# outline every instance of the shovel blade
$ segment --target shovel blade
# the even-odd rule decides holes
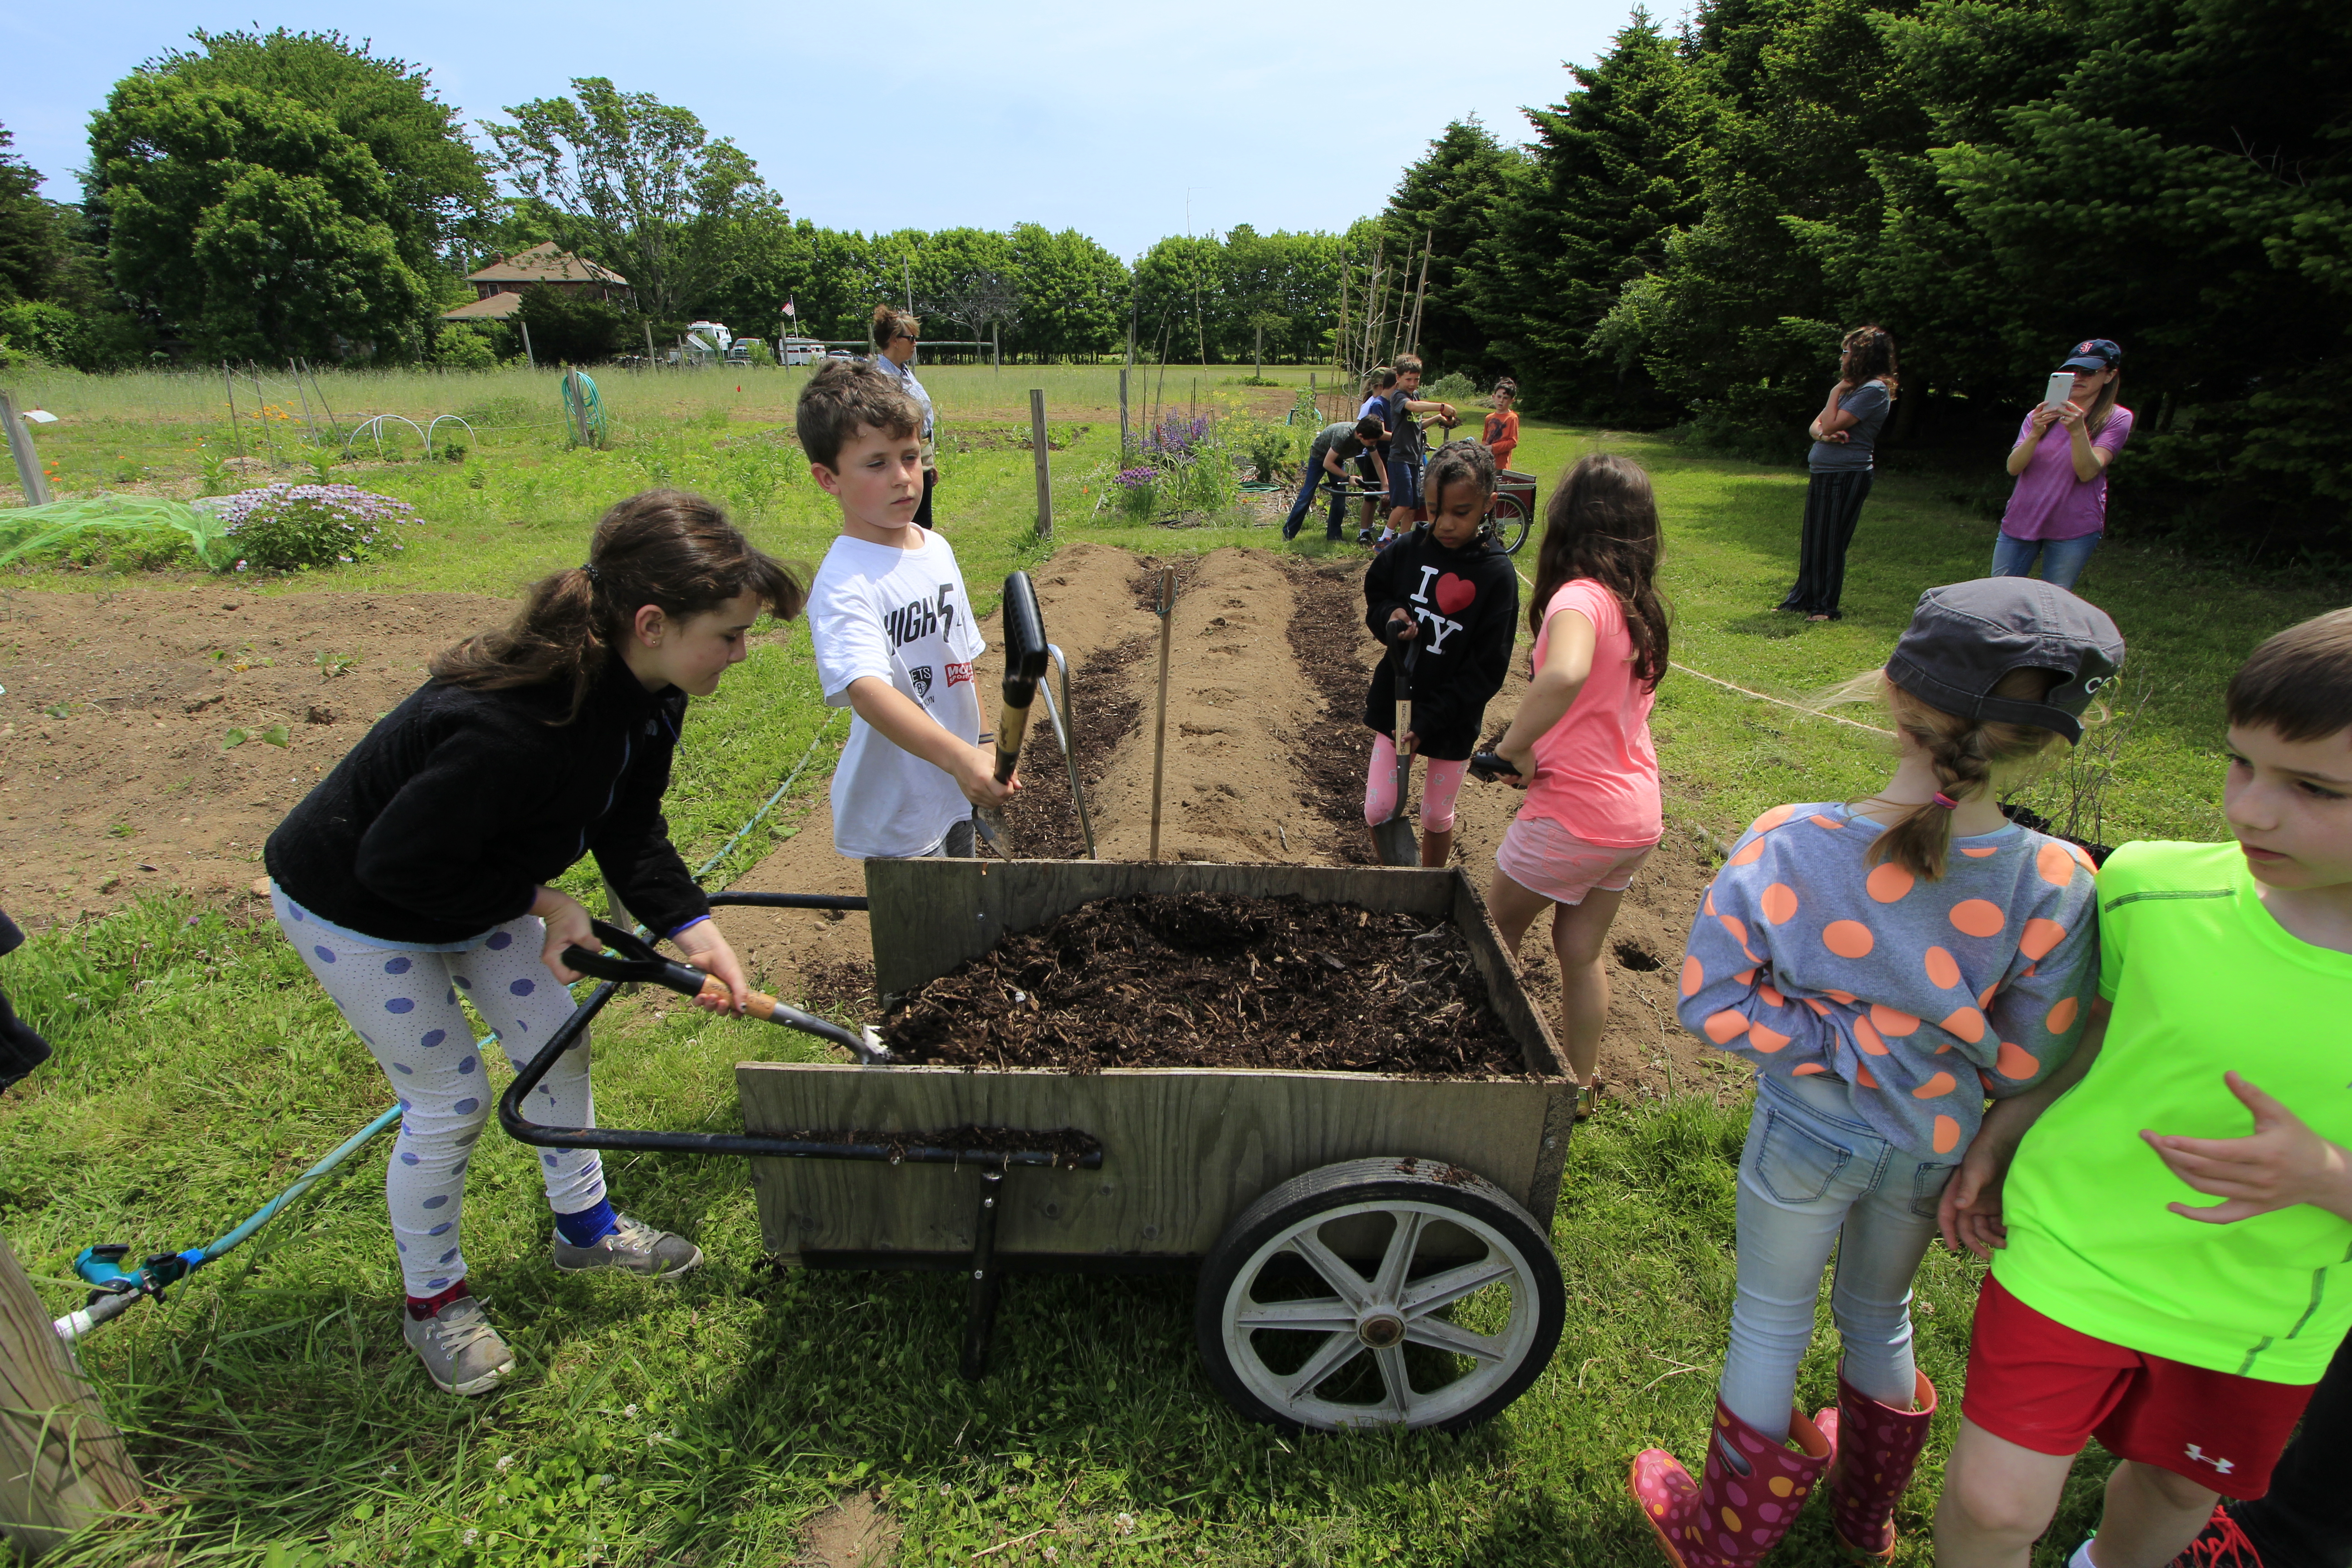
[[[1405,868],[1417,867],[1420,862],[1419,846],[1412,820],[1408,816],[1400,815],[1375,826],[1371,830],[1377,852],[1382,864],[1391,867]]]

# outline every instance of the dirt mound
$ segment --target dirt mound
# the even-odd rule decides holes
[[[1446,922],[1426,929],[1414,917],[1289,899],[1192,894],[1139,896],[1097,901],[1021,935],[919,989],[894,1011],[885,1030],[895,1051],[915,1064],[1055,1068],[1080,1074],[1109,1068],[1176,1067],[1358,1071],[1427,1076],[1515,1076],[1526,1070],[1517,1047],[1492,1009],[1461,934]]]
[[[33,927],[119,908],[141,893],[182,889],[204,894],[244,888],[257,874],[260,842],[327,768],[421,681],[431,653],[512,614],[508,601],[478,595],[310,594],[251,599],[225,585],[105,594],[16,592],[0,613],[0,905]],[[248,738],[224,749],[238,730]]]

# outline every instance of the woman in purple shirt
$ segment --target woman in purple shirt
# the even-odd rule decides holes
[[[2044,580],[2071,591],[2104,533],[2108,469],[2128,437],[2134,420],[2131,411],[2118,405],[2121,350],[2114,342],[2101,339],[2080,342],[2061,368],[2076,375],[2070,401],[2055,410],[2038,403],[2028,414],[2007,459],[2007,469],[2017,480],[2000,524],[1990,575],[2030,577],[2039,557]]]

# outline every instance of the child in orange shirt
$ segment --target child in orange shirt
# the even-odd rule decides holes
[[[1505,378],[1497,382],[1492,393],[1493,411],[1486,417],[1481,440],[1493,453],[1496,467],[1499,469],[1508,468],[1510,456],[1518,442],[1519,418],[1514,407],[1517,387],[1513,380]]]

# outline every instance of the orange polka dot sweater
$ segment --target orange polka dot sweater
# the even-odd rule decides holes
[[[1839,803],[1777,806],[1749,826],[1711,887],[1689,938],[1677,1013],[1685,1026],[1717,1047],[1749,1058],[1762,1076],[1833,1075],[1853,1086],[1853,1105],[1881,1136],[1915,1155],[1958,1155],[1978,1130],[1986,1097],[2004,1098],[2030,1088],[2066,1061],[2078,1041],[2098,976],[2094,868],[2078,848],[2013,825],[1991,834],[1954,838],[1944,879],[1927,882],[1890,863],[1868,865],[1864,854],[1882,828]]]

